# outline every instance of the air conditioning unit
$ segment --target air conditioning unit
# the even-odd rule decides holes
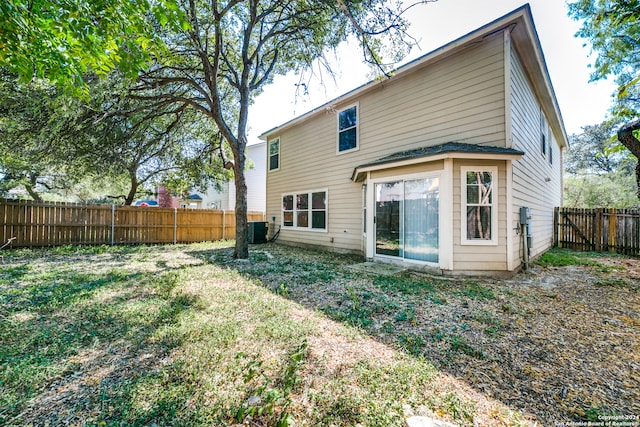
[[[267,222],[248,222],[249,232],[249,243],[252,244],[266,243],[267,239]]]

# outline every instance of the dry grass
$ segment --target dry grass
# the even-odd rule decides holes
[[[466,426],[552,425],[557,422],[597,420],[602,415],[639,415],[640,260],[555,252],[532,270],[511,280],[447,280],[410,274],[383,276],[364,274],[346,268],[358,258],[270,245],[253,247],[249,262],[232,261],[230,243],[180,246],[121,248],[62,248],[48,250],[5,252],[0,274],[0,425],[105,425],[403,425],[406,415],[424,414]]]

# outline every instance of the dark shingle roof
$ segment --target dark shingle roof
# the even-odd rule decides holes
[[[484,154],[507,155],[517,155],[521,156],[526,154],[522,151],[510,148],[472,144],[461,143],[457,142],[449,142],[439,145],[426,147],[394,153],[368,163],[357,166],[354,170],[353,178],[356,178],[359,169],[407,160],[416,159],[424,157],[429,157],[447,153]]]
[[[448,142],[440,145],[426,147],[394,153],[390,155],[359,166],[360,168],[416,158],[432,156],[445,153],[459,153],[482,154],[522,155],[525,155],[522,151],[509,148],[452,142]]]

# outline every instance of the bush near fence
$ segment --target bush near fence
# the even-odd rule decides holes
[[[184,209],[103,205],[91,205],[68,203],[38,203],[30,201],[0,200],[0,245],[14,237],[10,247],[25,247],[73,245],[128,244],[187,243],[235,238],[235,211],[195,209]],[[264,212],[248,212],[248,221],[264,221]]]
[[[635,256],[640,256],[640,209],[608,209],[604,208],[598,209],[556,208],[554,217],[555,221],[555,247],[568,248],[581,251],[610,252]]]

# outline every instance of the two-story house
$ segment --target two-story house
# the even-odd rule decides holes
[[[517,271],[528,255],[535,257],[553,245],[553,208],[562,204],[562,154],[567,145],[567,136],[528,4],[510,13],[397,69],[390,77],[368,83],[261,135],[267,143],[267,218],[281,228],[279,242],[361,253],[368,259],[401,264],[451,274],[487,274]],[[523,219],[527,226],[521,226],[521,208],[529,208]]]

